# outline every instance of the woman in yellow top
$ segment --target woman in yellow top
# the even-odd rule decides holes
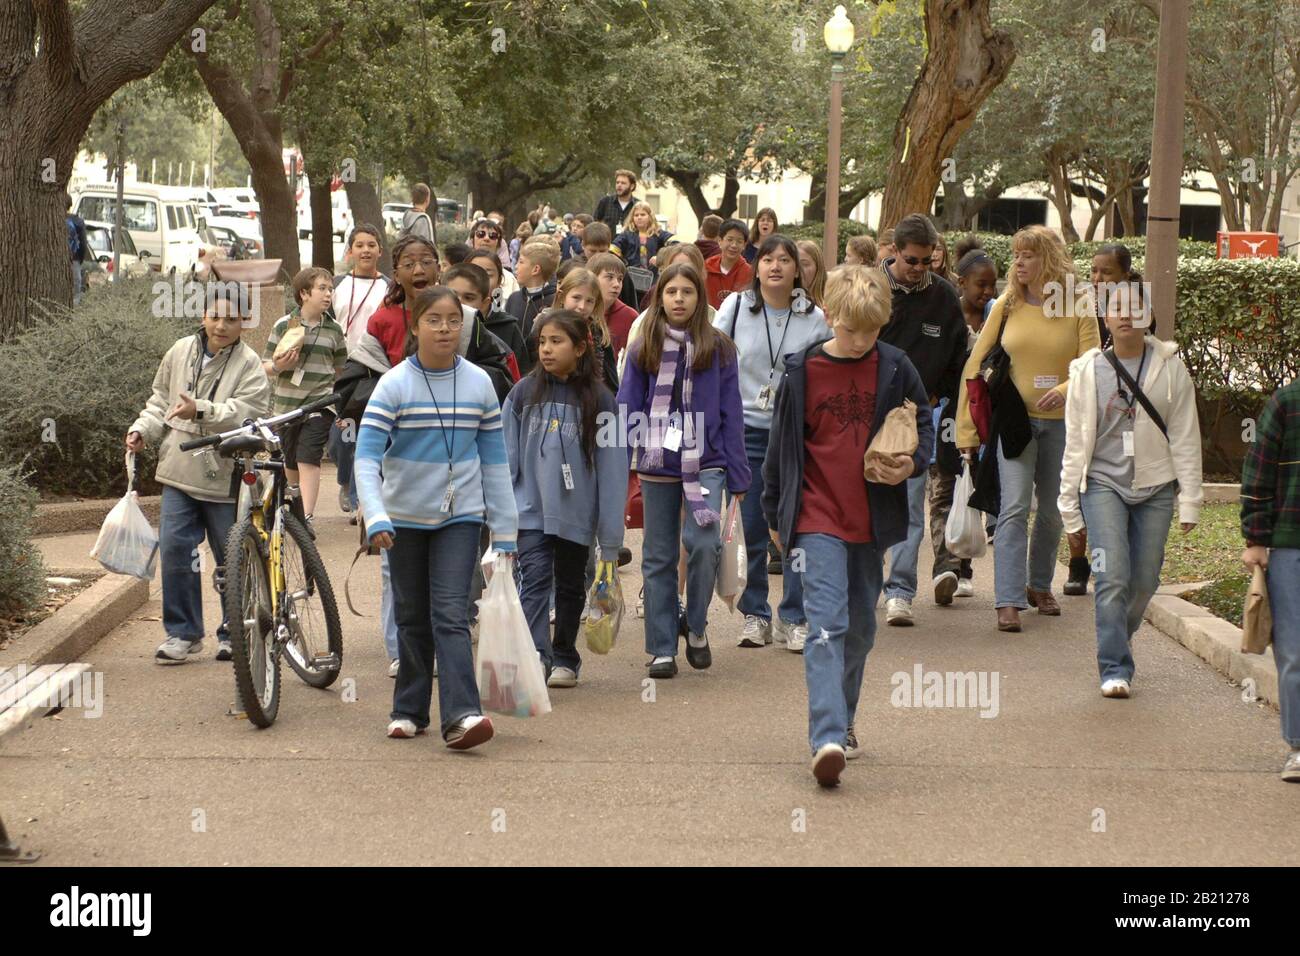
[[[1032,605],[1045,615],[1059,615],[1061,609],[1050,591],[1063,524],[1057,506],[1065,441],[1064,408],[1070,362],[1100,344],[1095,315],[1076,294],[1073,265],[1061,238],[1044,226],[1029,226],[1013,236],[1013,262],[1008,287],[995,304],[966,363],[959,402],[957,444],[964,455],[973,455],[980,441],[971,417],[965,381],[976,376],[983,359],[996,343],[1004,316],[1008,316],[1001,343],[1011,359],[1011,378],[1028,412],[1031,437],[1026,448],[1013,458],[1006,457],[1000,440],[997,444],[1001,502],[994,542],[997,624],[999,631],[1021,631],[1019,611]],[[1027,533],[1030,504],[1036,490],[1037,510],[1032,541]]]

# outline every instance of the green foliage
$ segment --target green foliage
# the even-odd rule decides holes
[[[1181,595],[1183,599],[1209,610],[1217,616],[1238,627],[1242,627],[1245,598],[1250,585],[1250,576],[1243,572],[1239,571],[1197,590]]]
[[[75,311],[54,307],[42,311],[37,325],[0,346],[0,467],[18,467],[28,474],[30,482],[44,494],[111,497],[125,492],[124,435],[150,395],[152,380],[163,354],[182,334],[195,328],[193,321],[154,317],[151,310],[151,282],[141,280],[119,290],[109,288],[92,290]],[[141,460],[140,475],[153,475],[153,462]]]
[[[4,636],[4,619],[18,615],[38,605],[45,596],[45,573],[39,549],[31,541],[30,532],[35,513],[37,494],[23,479],[19,468],[12,466],[0,466],[0,637]]]
[[[1146,236],[1135,236],[1110,240],[1082,241],[1067,244],[1067,248],[1079,274],[1086,277],[1091,270],[1091,260],[1098,248],[1110,242],[1122,243],[1130,250],[1135,268],[1141,272],[1146,256]],[[943,235],[951,251],[960,239],[975,234],[981,241],[985,250],[997,266],[1000,278],[1005,278],[1011,262],[1012,236],[997,233],[979,232],[950,232]],[[1214,243],[1185,239],[1179,239],[1179,261],[1213,259],[1216,253]]]
[[[816,242],[820,247],[824,236],[824,223],[813,221],[789,225],[781,227],[781,233],[796,241],[807,239]],[[875,231],[862,223],[847,219],[840,219],[838,229],[838,247],[837,262],[843,262],[847,243],[850,238],[860,235],[875,236]]]

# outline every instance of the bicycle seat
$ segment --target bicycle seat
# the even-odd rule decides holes
[[[223,440],[218,447],[218,453],[223,457],[234,457],[244,454],[254,454],[268,450],[266,443],[262,436],[251,434],[242,434]]]

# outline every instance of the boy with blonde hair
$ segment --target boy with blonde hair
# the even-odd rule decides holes
[[[801,574],[809,635],[804,651],[813,775],[822,787],[836,787],[846,760],[860,754],[853,724],[865,664],[876,630],[875,605],[883,585],[882,558],[888,548],[906,537],[909,519],[905,480],[928,467],[934,434],[927,394],[919,374],[902,350],[876,340],[890,318],[891,290],[882,272],[859,265],[844,265],[829,273],[824,303],[834,338],[787,357],[764,463],[763,511],[778,547],[791,549],[791,568]],[[864,453],[889,412],[907,401],[913,401],[919,442],[916,452],[884,466],[884,482],[863,479]]]
[[[533,236],[521,246],[514,273],[520,288],[507,299],[504,310],[519,321],[522,335],[526,339],[531,332],[533,323],[537,315],[552,305],[556,291],[555,274],[561,261],[559,244],[547,237]]]

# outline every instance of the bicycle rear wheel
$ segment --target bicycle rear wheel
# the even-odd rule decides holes
[[[268,727],[276,720],[280,695],[279,655],[275,650],[275,628],[271,605],[271,592],[266,564],[262,557],[258,532],[249,518],[234,525],[226,546],[225,605],[231,642],[236,683],[241,703],[251,723],[259,727]]]
[[[290,636],[284,647],[285,660],[304,682],[315,688],[327,688],[337,679],[342,664],[342,630],[332,586],[319,553],[307,528],[291,513],[285,516],[282,558],[286,588],[284,602]]]

